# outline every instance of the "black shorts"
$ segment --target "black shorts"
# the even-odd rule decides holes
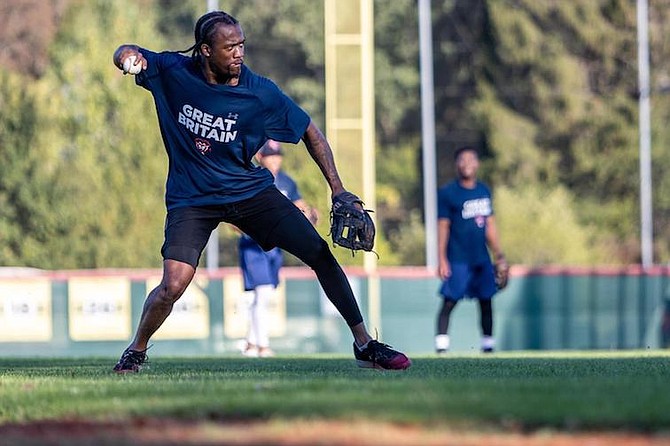
[[[302,213],[295,205],[273,186],[264,190],[252,198],[224,205],[176,208],[168,211],[165,226],[165,240],[161,250],[163,258],[187,263],[195,268],[213,230],[222,222],[233,224],[256,241],[266,251],[275,246],[268,240],[268,236],[281,220],[289,216],[302,219],[306,219]]]

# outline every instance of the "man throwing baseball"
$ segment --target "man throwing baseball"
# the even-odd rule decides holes
[[[443,353],[449,350],[450,340],[448,334],[449,318],[458,301],[466,296],[478,299],[480,309],[482,337],[481,347],[483,352],[492,352],[495,346],[492,332],[493,328],[492,299],[498,289],[506,285],[507,264],[501,250],[493,210],[491,195],[489,188],[477,179],[479,164],[478,154],[475,148],[467,146],[459,149],[455,152],[456,179],[438,190],[438,236],[439,276],[443,281],[440,291],[443,301],[437,319],[437,334],[435,338],[435,346],[437,353]],[[487,246],[490,248],[496,260],[496,267],[501,273],[497,279]]]
[[[163,258],[163,276],[160,284],[147,296],[135,336],[114,368],[118,373],[138,372],[147,358],[146,352],[150,338],[170,314],[173,306],[193,279],[202,252],[212,231],[222,222],[230,223],[251,237],[266,250],[278,247],[294,255],[313,269],[322,287],[350,328],[354,342],[353,349],[358,366],[385,369],[407,369],[412,363],[407,356],[373,339],[368,332],[346,276],[328,246],[302,212],[274,186],[274,177],[267,169],[255,166],[251,159],[268,139],[295,144],[301,140],[325,177],[334,199],[342,194],[351,195],[344,187],[335,166],[331,149],[323,134],[306,113],[279,89],[274,82],[253,72],[244,64],[245,36],[241,26],[235,18],[222,11],[214,11],[201,16],[195,25],[195,44],[185,52],[192,51],[191,58],[175,52],[156,52],[133,45],[121,45],[113,55],[114,64],[125,73],[136,73],[135,82],[153,94],[162,137],[170,161],[165,193],[167,212],[164,243],[161,250]],[[133,63],[125,62],[133,56]]]

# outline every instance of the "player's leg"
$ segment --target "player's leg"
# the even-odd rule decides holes
[[[168,259],[164,261],[163,276],[159,285],[150,292],[144,304],[142,313],[136,334],[129,348],[138,351],[146,349],[150,338],[162,324],[171,312],[174,304],[182,295],[192,280],[196,268],[186,263]]]
[[[305,216],[294,204],[275,189],[270,189],[238,206],[239,217],[230,221],[251,236],[265,249],[278,247],[294,255],[307,265],[313,269],[325,293],[345,320],[351,331],[354,338],[354,350],[359,366],[392,369],[405,369],[411,365],[409,358],[372,338],[366,328],[361,313],[346,275],[330,250],[327,242],[323,239]]]
[[[169,315],[172,310],[174,303],[183,293],[192,279],[196,269],[189,264],[172,260],[164,260],[163,277],[159,285],[150,292],[144,304],[142,313],[134,339],[122,355],[113,370],[118,373],[138,372],[147,358],[146,352],[149,340]]]
[[[481,343],[481,350],[485,353],[489,353],[495,351],[495,339],[493,336],[493,316],[492,299],[497,291],[497,287],[495,283],[495,272],[491,263],[486,263],[479,266],[474,270],[472,295],[478,296],[479,307],[480,311],[480,323],[482,336]]]
[[[161,251],[164,259],[163,266],[163,274],[160,284],[150,292],[145,301],[136,333],[130,345],[123,353],[119,361],[114,368],[117,373],[138,372],[147,358],[146,352],[150,338],[160,327],[171,312],[174,304],[182,295],[194,277],[201,253],[204,248],[211,232],[218,225],[218,220],[206,211],[195,208],[182,208],[169,212],[166,221],[165,240]]]
[[[492,299],[482,299],[478,299],[480,308],[480,321],[482,333],[482,346],[481,344],[482,351],[486,353],[493,352],[495,348],[495,340],[493,337],[493,320]]]
[[[449,322],[451,313],[458,302],[447,297],[443,299],[441,307],[438,313],[437,322],[437,333],[435,337],[435,349],[437,353],[446,353],[450,347],[450,339],[448,334]]]
[[[258,357],[257,333],[256,320],[256,309],[258,298],[257,290],[254,288],[251,292],[251,298],[248,302],[247,315],[247,321],[248,325],[245,345],[242,350],[242,355],[249,357]]]
[[[257,297],[255,318],[256,338],[256,344],[258,347],[258,355],[261,357],[270,357],[274,356],[274,351],[270,348],[269,327],[270,322],[269,315],[269,305],[270,301],[276,292],[276,289],[279,283],[279,271],[283,264],[283,254],[279,248],[274,248],[266,253],[268,261],[269,277],[268,283],[260,286],[256,288]]]
[[[469,268],[467,264],[452,262],[450,265],[451,275],[442,282],[439,293],[443,300],[437,317],[435,343],[435,349],[438,354],[446,353],[450,347],[450,338],[448,334],[449,324],[452,311],[456,306],[459,300],[463,298],[471,276]]]
[[[270,348],[269,336],[268,317],[268,304],[270,300],[275,292],[275,287],[272,285],[260,285],[254,291],[254,304],[252,305],[251,324],[253,332],[253,337],[254,343],[257,347],[257,352],[259,357],[269,357],[275,355]]]
[[[254,357],[260,357],[261,343],[263,343],[263,356],[269,356],[269,341],[267,337],[266,316],[268,295],[272,293],[278,282],[278,275],[275,269],[273,258],[276,254],[274,250],[266,252],[252,239],[247,236],[242,236],[238,244],[239,260],[243,278],[245,291],[252,291],[252,298],[249,303],[248,312],[248,328],[246,340],[246,345],[242,351],[245,356]]]
[[[373,339],[367,330],[350,285],[341,267],[330,250],[326,241],[321,238],[313,227],[300,212],[295,218],[284,218],[271,234],[278,246],[296,256],[313,269],[326,295],[335,306],[348,324],[354,338],[354,354],[356,358],[357,366],[365,368],[394,369],[407,369],[411,364],[410,359],[402,353],[395,350],[388,346]]]
[[[331,252],[326,241],[321,238],[317,231],[301,211],[275,188],[270,188],[253,198],[239,203],[237,216],[231,216],[230,222],[254,239],[263,249],[268,250],[277,247],[294,255],[314,270],[327,296],[333,303],[350,327],[359,326],[363,319],[346,276]],[[356,330],[356,342],[365,343],[371,339],[366,331]]]
[[[337,309],[351,329],[356,341],[359,345],[365,344],[372,339],[365,328],[362,315],[346,276],[344,272],[330,250],[326,241],[322,239],[306,219],[303,214],[298,211],[294,216],[284,218],[272,232],[269,240],[278,247],[296,256],[308,266],[313,269],[326,295]]]

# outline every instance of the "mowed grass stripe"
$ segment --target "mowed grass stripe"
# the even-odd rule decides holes
[[[152,357],[150,367],[139,374],[119,376],[111,372],[114,358],[43,359],[0,358],[0,423],[79,418],[96,420],[119,419],[136,416],[243,420],[274,419],[376,420],[430,426],[497,428],[533,428],[629,430],[659,432],[670,428],[670,355],[664,352],[562,352],[551,352],[436,357],[432,356],[414,357],[414,367],[404,372],[380,372],[356,368],[352,358],[341,356],[286,356],[261,360],[235,357],[197,358]]]

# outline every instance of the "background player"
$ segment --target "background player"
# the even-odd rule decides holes
[[[437,317],[437,334],[435,338],[435,348],[438,353],[447,352],[450,346],[448,331],[450,315],[459,300],[465,297],[478,298],[482,336],[481,347],[483,352],[490,352],[494,351],[492,299],[497,290],[494,269],[487,246],[492,252],[497,262],[504,262],[504,255],[501,250],[494,215],[490,190],[484,183],[478,181],[479,157],[475,148],[467,146],[458,149],[454,154],[457,178],[438,190],[438,224],[439,276],[443,281],[440,291],[443,301]]]
[[[195,44],[185,52],[193,50],[190,58],[175,52],[156,52],[133,45],[122,45],[114,52],[113,63],[125,73],[136,73],[135,81],[153,95],[162,137],[169,158],[166,197],[167,212],[164,243],[161,252],[164,260],[162,281],[146,298],[135,336],[113,369],[120,373],[139,371],[145,361],[149,339],[163,323],[194,277],[201,254],[213,230],[222,222],[232,224],[253,238],[266,250],[276,246],[294,255],[313,269],[324,291],[347,323],[354,339],[353,351],[358,367],[405,369],[412,364],[407,356],[371,338],[346,276],[324,240],[302,212],[274,186],[274,178],[268,170],[254,165],[251,159],[268,139],[296,144],[301,139],[329,185],[332,198],[348,194],[337,171],[330,146],[322,133],[305,112],[270,80],[254,73],[245,64],[245,35],[238,20],[223,11],[212,11],[199,18],[194,28]],[[126,63],[134,57],[133,64]]]
[[[248,235],[242,234],[239,240],[238,245],[240,264],[243,276],[245,291],[253,291],[253,296],[249,306],[248,321],[249,328],[243,352],[244,356],[257,357],[269,357],[275,355],[269,346],[268,303],[279,283],[279,271],[283,264],[283,255],[281,250],[276,247],[266,251]],[[281,144],[273,140],[268,140],[256,155],[260,165],[266,168],[273,174],[275,187],[305,214],[313,225],[318,221],[318,215],[315,209],[309,207],[300,194],[297,185],[294,180],[281,169],[283,157]]]

